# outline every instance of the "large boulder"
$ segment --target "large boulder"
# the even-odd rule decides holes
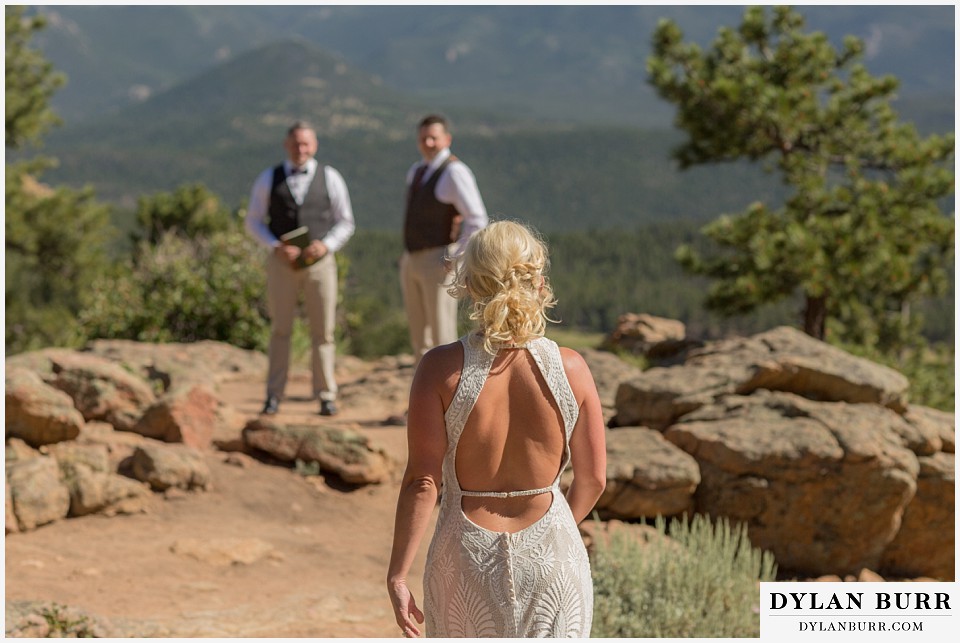
[[[391,469],[391,461],[383,449],[373,447],[367,437],[352,428],[342,426],[282,424],[266,418],[257,418],[247,423],[242,433],[246,447],[265,452],[284,462],[316,463],[321,471],[335,474],[348,484],[361,485],[380,483],[386,479]]]
[[[5,376],[5,400],[6,436],[19,438],[33,447],[74,439],[78,436],[84,424],[84,418],[74,406],[73,401],[69,395],[49,385],[35,372],[22,368],[7,366]]]
[[[200,451],[181,444],[145,443],[136,447],[129,463],[129,471],[134,478],[148,484],[155,491],[164,491],[173,488],[189,491],[208,489],[211,483],[211,475],[209,467]]]
[[[758,335],[715,342],[688,352],[682,366],[652,368],[621,384],[616,395],[617,416],[612,421],[617,426],[641,425],[661,430],[669,426],[680,417],[724,395],[734,394],[747,395],[759,389],[789,392],[816,400],[879,404],[902,413],[906,410],[908,382],[904,376],[889,368],[849,354],[790,327],[780,327]]]
[[[951,453],[955,453],[955,414],[927,407],[911,404],[904,415],[904,419],[915,428],[923,438],[925,444],[922,451],[915,451],[920,455],[928,455],[941,451]]]
[[[38,373],[44,381],[50,383],[55,377],[53,366],[56,360],[71,357],[76,351],[64,348],[46,348],[38,350],[21,353],[7,357],[5,363],[6,368],[20,368]]]
[[[69,518],[96,513],[110,515],[135,513],[145,510],[152,498],[149,487],[143,483],[114,473],[107,446],[102,444],[78,444],[72,442],[58,444],[50,451],[61,469],[61,478],[68,489],[70,496]]]
[[[906,509],[899,532],[884,553],[881,566],[888,574],[906,577],[930,577],[945,581],[954,581],[955,549],[955,458],[953,454],[941,452],[933,455],[919,458],[920,468],[916,494]]]
[[[661,433],[647,428],[633,427],[607,431],[606,442],[607,459],[606,488],[596,504],[597,511],[606,518],[637,519],[648,517],[678,515],[694,509],[694,493],[700,481],[700,471],[695,459],[665,439]]]
[[[12,510],[19,530],[24,531],[67,517],[70,506],[70,495],[67,486],[63,483],[57,461],[50,457],[39,457],[13,463],[7,467],[6,476]]]
[[[811,401],[793,394],[760,390],[752,395],[727,395],[688,414],[664,432],[664,437],[697,459],[702,478],[695,495],[696,511],[746,522],[754,545],[773,552],[781,568],[809,576],[857,573],[862,567],[877,569],[885,549],[898,533],[905,508],[914,496],[919,465],[916,455],[903,444],[910,427],[896,412],[877,405]]]
[[[205,384],[198,384],[176,386],[147,408],[132,430],[144,436],[168,442],[180,442],[195,448],[208,448],[211,444],[216,426],[219,421],[218,409],[221,404],[212,390]]]
[[[686,339],[686,328],[682,321],[645,314],[627,313],[618,317],[616,327],[604,340],[604,347],[620,349],[635,354],[639,354],[653,358],[669,356],[685,348],[690,344]]]
[[[130,514],[146,511],[154,499],[148,485],[114,473],[96,471],[82,463],[73,463],[64,467],[65,479],[70,495],[70,505],[69,516],[74,517],[97,513],[107,515]]]
[[[164,390],[168,390],[180,384],[204,382],[214,387],[223,382],[239,379],[263,377],[267,368],[267,357],[260,352],[238,348],[226,343],[209,340],[187,343],[167,343],[155,344],[124,340],[94,340],[85,349],[91,353],[120,364],[142,377],[160,382]]]
[[[583,357],[589,368],[595,382],[602,406],[604,421],[608,422],[616,413],[615,400],[617,390],[621,382],[631,380],[644,372],[638,367],[630,364],[611,352],[592,349],[583,349],[578,351]]]
[[[56,357],[53,361],[53,370],[55,377],[51,384],[69,395],[86,420],[101,420],[109,423],[119,430],[132,430],[143,413],[156,399],[155,393],[147,382],[114,363],[100,357],[79,353]]]

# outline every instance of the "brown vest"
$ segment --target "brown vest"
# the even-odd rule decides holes
[[[434,192],[438,181],[450,162],[457,159],[451,154],[436,170],[427,182],[420,186],[411,185],[408,189],[404,228],[404,242],[406,250],[412,252],[425,249],[445,246],[456,240],[460,227],[454,224],[459,221],[457,209],[453,205],[440,202],[436,197]]]
[[[308,226],[310,240],[322,240],[334,225],[335,221],[326,184],[323,164],[318,164],[314,178],[304,198],[303,203],[298,205],[286,182],[285,166],[281,164],[274,169],[268,213],[268,227],[277,238],[301,226]]]

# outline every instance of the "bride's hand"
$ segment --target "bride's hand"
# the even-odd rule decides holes
[[[403,635],[411,638],[420,636],[421,632],[416,623],[424,623],[424,616],[408,588],[405,580],[399,580],[388,584],[388,589],[395,614],[396,621]]]

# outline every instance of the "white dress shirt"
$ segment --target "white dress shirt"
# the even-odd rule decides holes
[[[321,240],[330,252],[339,251],[354,233],[355,225],[349,193],[345,181],[337,170],[329,166],[324,166],[324,176],[331,204],[331,210],[334,221],[333,227]],[[273,234],[266,223],[272,187],[274,167],[263,171],[256,180],[252,189],[245,221],[246,228],[261,244],[273,249],[281,243]],[[291,174],[294,168],[289,160],[284,161],[284,169],[287,176],[286,181],[297,204],[302,204],[319,165],[315,159],[310,159],[304,167],[307,172],[299,174]]]
[[[473,173],[462,161],[454,160],[448,166],[437,182],[434,193],[437,200],[443,203],[453,205],[463,217],[458,239],[448,247],[448,256],[457,257],[461,255],[471,235],[488,224],[488,216]],[[442,151],[430,162],[423,176],[421,184],[427,182],[439,166],[452,154],[448,147]],[[409,186],[422,162],[413,164],[407,172],[406,182]]]

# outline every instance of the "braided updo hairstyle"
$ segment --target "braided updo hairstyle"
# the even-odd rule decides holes
[[[483,337],[484,349],[493,355],[502,344],[524,344],[544,334],[548,318],[546,312],[556,304],[546,273],[549,263],[546,247],[533,230],[519,223],[499,220],[480,230],[470,238],[458,268],[455,282],[448,292],[457,299],[468,297],[473,300],[470,318],[476,322]]]

